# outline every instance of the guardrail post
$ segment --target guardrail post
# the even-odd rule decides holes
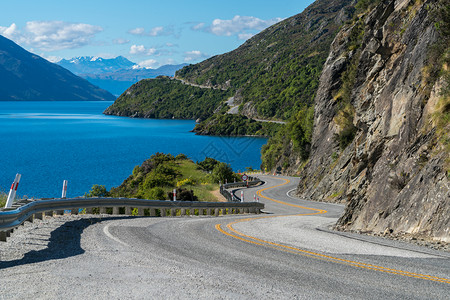
[[[21,176],[21,174],[16,174],[15,180],[11,186],[10,192],[9,192],[7,200],[5,206],[5,208],[11,208],[15,198],[18,186]]]
[[[86,214],[92,214],[93,212],[93,208],[86,208],[85,210]]]
[[[186,209],[184,208],[182,208],[180,214],[181,216],[185,216],[186,214]]]
[[[204,209],[203,208],[199,208],[198,210],[198,214],[199,216],[204,215]]]
[[[63,180],[62,196],[61,197],[62,199],[66,198],[67,189],[67,185],[68,181],[67,180]]]
[[[143,207],[139,207],[138,210],[138,216],[145,216],[145,212]]]
[[[160,213],[161,217],[166,217],[167,215],[167,213],[166,208],[162,208],[161,210],[160,208]]]
[[[106,214],[106,207],[100,207],[99,209],[99,213],[102,214]]]
[[[214,210],[214,214],[216,217],[219,216],[219,208],[215,208]]]
[[[35,213],[35,218],[41,220],[43,220],[44,214],[41,212],[37,213]]]
[[[207,215],[209,216],[213,215],[212,214],[213,209],[209,208],[207,210]]]
[[[74,215],[78,215],[79,213],[79,208],[72,208],[71,210],[71,214]]]
[[[0,231],[0,241],[2,242],[6,242],[7,240],[7,235],[5,231]]]
[[[35,215],[33,214],[31,215],[30,216],[27,220],[28,221],[32,223],[34,222]]]
[[[176,216],[176,208],[171,208],[170,211],[172,217]]]
[[[130,207],[125,207],[125,215],[132,215],[132,208]]]
[[[149,213],[151,217],[155,217],[156,215],[156,210],[154,208],[150,208],[149,211]]]
[[[53,217],[53,211],[46,211],[45,214],[45,216]]]
[[[56,213],[56,215],[64,215],[64,210],[57,210]]]
[[[120,212],[119,207],[113,207],[113,215],[119,215]]]

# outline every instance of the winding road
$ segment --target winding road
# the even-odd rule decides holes
[[[448,299],[450,292],[450,254],[390,240],[347,233],[334,232],[328,229],[343,212],[343,205],[304,201],[291,196],[289,192],[298,185],[297,178],[261,176],[266,185],[244,190],[246,200],[252,200],[255,195],[265,204],[264,214],[214,217],[152,218],[109,217],[101,219],[68,222],[59,229],[60,233],[52,233],[48,247],[15,261],[0,262],[0,299],[36,297],[40,298],[135,299],[369,299]],[[62,237],[65,229],[69,231],[76,227],[79,233],[54,247],[56,240]]]

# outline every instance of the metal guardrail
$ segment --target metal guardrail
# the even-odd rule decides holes
[[[228,191],[227,189],[231,188],[255,186],[263,183],[265,182],[261,180],[256,178],[256,179],[251,181],[245,182],[228,183],[220,186],[220,193],[226,198],[228,202],[240,203],[242,201],[238,197],[234,196],[232,192]]]
[[[125,207],[126,214],[131,215],[131,208],[138,208],[138,216],[144,216],[144,209],[148,209],[150,216],[155,216],[159,215],[163,216],[189,215],[212,215],[217,216],[221,213],[223,214],[250,213],[260,213],[260,210],[264,208],[264,204],[255,202],[204,202],[152,200],[121,198],[72,198],[68,199],[53,199],[23,200],[14,204],[12,208],[0,209],[0,241],[5,241],[13,229],[16,228],[27,220],[33,221],[35,217],[42,219],[44,214],[52,216],[54,211],[58,214],[64,214],[64,210],[71,210],[73,214],[78,214],[80,207],[89,211],[93,208],[99,208],[100,213],[106,213],[106,208],[113,208],[113,214],[119,214],[119,207]]]

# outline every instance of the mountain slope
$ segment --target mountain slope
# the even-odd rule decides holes
[[[87,101],[102,101],[106,100],[111,101],[115,99],[112,94],[93,85],[87,81],[73,74],[69,71],[25,50],[10,40],[0,35],[0,76],[1,80],[0,89],[0,101],[78,101],[82,100]]]
[[[352,9],[349,5],[350,1],[326,0],[319,0],[310,5],[304,12],[273,25],[247,41],[241,46],[235,50],[225,54],[213,57],[200,63],[186,67],[176,73],[176,77],[191,83],[214,87],[236,90],[235,102],[245,104],[244,114],[250,117],[256,117],[264,119],[278,119],[287,120],[300,108],[313,103],[321,70],[329,51],[329,47],[338,29],[351,13]]]

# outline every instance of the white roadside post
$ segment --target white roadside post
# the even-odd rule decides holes
[[[16,195],[16,193],[21,176],[21,174],[16,174],[15,180],[11,186],[11,188],[8,196],[7,201],[5,205],[5,208],[9,208],[11,207]]]
[[[245,192],[241,191],[241,202],[244,202],[244,193]]]
[[[64,199],[65,197],[66,199],[67,187],[68,181],[66,180],[64,180],[63,183],[62,196],[60,197]]]
[[[256,194],[254,194],[254,202],[256,202]]]
[[[176,189],[173,189],[173,201],[177,201],[176,194]]]

